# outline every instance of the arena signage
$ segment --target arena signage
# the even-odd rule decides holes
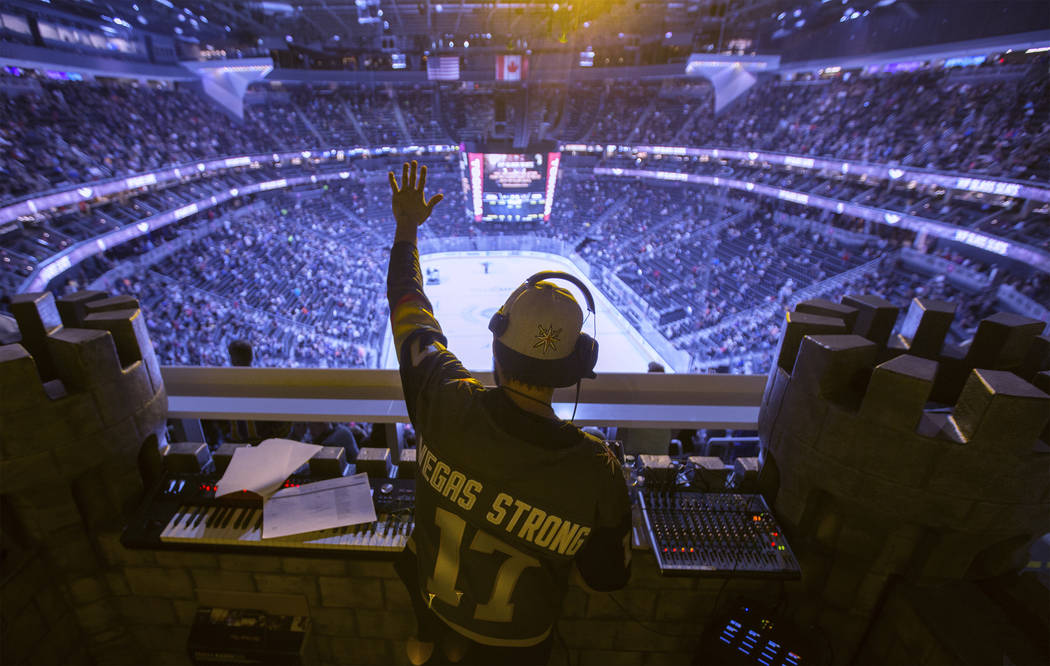
[[[611,154],[626,153],[643,157],[647,154],[766,162],[799,168],[818,170],[832,170],[877,178],[903,179],[917,183],[985,194],[1023,198],[1050,203],[1050,187],[1000,179],[976,178],[925,170],[747,150],[671,146],[580,144],[563,144],[563,151]],[[0,224],[56,208],[76,204],[83,200],[107,196],[152,185],[178,180],[193,172],[201,173],[265,163],[273,164],[312,157],[321,161],[380,155],[421,153],[432,154],[459,152],[459,146],[440,144],[422,146],[384,146],[373,148],[334,148],[325,150],[233,156],[192,164],[185,164],[149,173],[74,185],[42,196],[30,197],[0,208]]]
[[[777,197],[781,199],[805,205],[809,204],[809,195],[789,190],[781,189],[777,191]],[[747,188],[747,182],[743,185]]]
[[[173,219],[176,220],[182,219],[198,212],[198,204],[194,203],[177,209],[173,213]]]
[[[146,174],[146,175],[131,177],[125,180],[125,185],[129,190],[149,186],[157,183],[157,178],[155,174]]]
[[[1018,196],[1021,188],[1021,184],[969,178],[964,177],[958,179],[956,187],[960,189],[1014,197]]]
[[[90,257],[144,235],[149,232],[171,224],[218,205],[240,195],[247,195],[269,190],[289,187],[312,182],[335,180],[342,178],[339,171],[315,175],[295,177],[257,183],[223,192],[124,226],[115,230],[78,243],[38,263],[37,269],[18,289],[19,293],[39,291],[45,289],[49,282],[67,270]]]
[[[484,157],[481,153],[470,153],[468,156],[470,172],[470,178],[472,198],[472,210],[475,222],[480,222],[483,214],[483,207],[482,192],[483,188],[482,165]]]
[[[955,231],[954,240],[1005,256],[1010,248],[1009,243],[996,238],[980,234],[964,229],[959,229]]]
[[[799,167],[807,169],[813,169],[815,162],[813,158],[808,158],[788,155],[784,157],[784,162],[786,165]],[[749,153],[749,155],[753,153]]]
[[[648,155],[661,155],[761,162],[818,171],[833,171],[882,179],[898,180],[978,193],[1021,198],[1050,203],[1050,186],[995,178],[976,178],[950,173],[880,164],[872,164],[833,159],[740,149],[714,148],[694,148],[675,146],[632,145],[598,146],[583,144],[563,144],[561,150],[571,152],[596,152],[628,154],[643,158]]]
[[[560,153],[550,153],[548,161],[545,198],[543,215],[545,220],[549,220],[553,208],[554,192],[561,159]]]
[[[220,158],[202,162],[183,164],[148,173],[75,185],[41,196],[30,197],[0,208],[0,224],[25,216],[31,216],[48,210],[76,204],[89,199],[112,195],[152,185],[172,182],[191,175],[259,164],[279,164],[284,160],[291,161],[309,156],[320,161],[334,160],[343,161],[347,155],[354,157],[367,157],[383,154],[436,154],[458,152],[459,146],[436,144],[424,146],[384,146],[371,149],[357,148],[334,148],[315,151],[305,151],[235,156]]]
[[[593,172],[597,175],[604,175],[662,180],[674,180],[703,185],[724,186],[793,202],[811,207],[849,215],[881,224],[888,224],[971,246],[1026,263],[1044,272],[1050,272],[1050,255],[1035,248],[967,230],[948,224],[916,216],[806,193],[774,187],[769,185],[736,179],[658,170],[595,167]]]

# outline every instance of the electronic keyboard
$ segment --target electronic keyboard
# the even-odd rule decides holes
[[[254,552],[276,554],[307,554],[340,556],[359,555],[391,559],[404,548],[414,526],[414,479],[369,478],[376,511],[377,521],[275,538],[262,538],[263,516],[262,499],[255,494],[231,495],[215,498],[218,476],[213,474],[173,474],[165,477],[151,493],[132,522],[124,530],[120,540],[125,547],[136,549],[202,550],[212,552]],[[303,485],[313,480],[306,476],[293,475],[285,483],[285,487]]]

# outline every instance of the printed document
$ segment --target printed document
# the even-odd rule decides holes
[[[377,521],[367,473],[360,473],[349,477],[339,477],[278,491],[265,502],[263,512],[263,539],[271,538]]]
[[[268,439],[253,447],[242,447],[236,449],[224,474],[217,484],[216,497],[246,491],[257,493],[266,499],[281,487],[286,479],[320,450],[321,446],[283,439]]]

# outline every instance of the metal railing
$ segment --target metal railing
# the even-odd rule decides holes
[[[408,421],[398,370],[175,367],[164,366],[161,371],[168,396],[169,419],[316,421],[392,423]],[[719,428],[745,430],[755,429],[766,379],[765,375],[726,375],[638,373],[602,373],[597,379],[584,381],[574,423],[578,425],[666,428]],[[576,387],[555,390],[554,408],[560,418],[572,418]],[[492,373],[474,373],[481,383],[493,385]]]

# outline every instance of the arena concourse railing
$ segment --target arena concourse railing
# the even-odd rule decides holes
[[[562,151],[611,155],[622,154],[764,161],[796,168],[838,171],[842,173],[934,185],[967,191],[1050,202],[1050,185],[927,170],[778,153],[718,148],[601,144],[561,144]],[[729,187],[903,228],[962,243],[1031,265],[1040,270],[1050,273],[1050,254],[1033,247],[946,223],[902,213],[743,180],[654,169],[626,169],[611,167],[594,167],[594,174],[645,178]],[[342,161],[349,158],[456,153],[460,147],[448,144],[427,145],[385,146],[370,149],[355,147],[223,157],[164,169],[159,171],[73,186],[41,196],[33,196],[0,208],[0,224],[59,207],[203,173],[259,164],[297,163],[304,159]],[[347,171],[268,180],[182,206],[75,245],[40,262],[35,273],[24,281],[19,292],[42,290],[50,280],[90,256],[238,196],[297,185],[350,177]]]
[[[764,151],[718,147],[701,147],[630,145],[562,144],[560,150],[568,152],[615,154],[638,156],[705,157],[711,159],[721,159],[768,163],[809,170],[838,172],[844,175],[865,176],[871,178],[940,186],[949,189],[1050,202],[1050,184],[1028,182],[1012,179],[874,163]]]
[[[1050,202],[1050,184],[976,175],[763,151],[709,147],[663,146],[605,144],[561,144],[558,149],[572,153],[643,156],[698,157],[755,162],[759,161],[810,170],[839,172],[845,175],[861,175],[874,178],[940,186],[950,189]],[[322,160],[405,154],[436,154],[459,151],[459,147],[451,144],[430,144],[401,146],[312,148],[292,151],[227,156],[173,165],[157,171],[85,182],[20,197],[0,206],[0,223],[65,205],[180,179],[188,176],[263,163],[278,165],[303,159]]]
[[[408,423],[398,370],[182,367],[164,366],[161,371],[168,396],[168,417],[174,419],[257,420],[307,422],[330,421],[337,422]],[[705,428],[755,430],[766,379],[765,375],[625,373],[600,373],[597,379],[584,381],[575,407],[576,387],[555,390],[554,407],[559,417],[581,425],[662,428]],[[486,386],[495,383],[490,372],[474,373]]]
[[[961,243],[1024,263],[1044,272],[1050,272],[1050,253],[1028,245],[946,223],[903,213],[749,181],[723,177],[653,169],[636,169],[612,167],[594,167],[594,174],[599,175],[647,179],[726,187],[749,192],[841,214],[845,214],[878,223],[907,229],[931,236]]]
[[[438,154],[459,151],[458,146],[449,145],[403,146],[383,146],[374,148],[352,147],[332,147],[328,148],[228,156],[178,164],[154,171],[80,183],[20,197],[0,207],[0,224],[25,216],[68,205],[72,205],[99,197],[123,193],[141,188],[180,180],[187,177],[257,164],[267,164],[278,166],[285,164],[297,164],[304,160],[324,161],[403,154],[408,155]]]

